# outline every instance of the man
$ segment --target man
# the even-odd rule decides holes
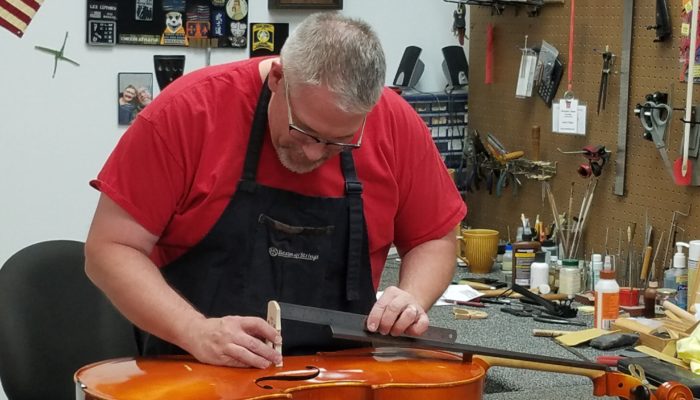
[[[280,58],[254,59],[208,68],[180,77],[143,110],[123,138],[92,185],[102,192],[86,244],[86,272],[129,320],[146,332],[141,343],[144,354],[166,354],[185,350],[202,362],[221,365],[264,367],[281,359],[264,341],[282,342],[264,319],[268,299],[367,314],[367,329],[385,334],[422,334],[428,327],[427,311],[453,278],[455,246],[454,228],[467,212],[422,120],[397,94],[384,89],[385,63],[379,40],[367,24],[329,12],[309,16],[287,40]],[[334,349],[348,344],[330,340],[320,327],[283,321],[284,351],[288,354]],[[402,257],[399,285],[387,288],[379,300],[374,297],[390,244],[394,243]]]

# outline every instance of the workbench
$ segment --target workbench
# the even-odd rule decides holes
[[[528,317],[519,317],[501,312],[500,305],[490,304],[483,308],[471,308],[486,311],[488,315],[487,319],[455,320],[452,311],[452,306],[435,306],[428,312],[431,325],[454,329],[458,332],[458,342],[466,344],[576,360],[575,356],[555,343],[549,338],[532,336],[532,329],[568,330],[574,331],[588,328],[568,325],[559,325],[537,322]],[[590,378],[573,375],[499,367],[493,367],[488,370],[483,399],[490,400],[518,399],[523,400],[552,400],[571,399],[584,400],[617,399],[617,397],[593,397],[593,386]],[[399,262],[389,257],[380,284],[380,290],[398,281]],[[577,350],[590,359],[602,354],[616,354],[616,351],[604,352],[585,346],[578,346]],[[477,276],[468,272],[466,268],[458,267],[455,274],[455,280]],[[589,315],[580,315],[575,320],[587,323],[587,327],[593,327],[593,318]],[[503,279],[502,273],[493,273],[485,276]]]

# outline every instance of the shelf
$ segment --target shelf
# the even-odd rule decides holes
[[[556,3],[563,4],[565,0],[524,0],[520,1],[516,0],[443,0],[444,2],[471,5],[492,7],[492,8],[499,16],[507,6],[517,6],[515,7],[523,6],[527,7],[527,12],[529,16],[535,16],[538,14],[541,7],[548,3]]]
[[[423,120],[430,130],[433,141],[448,168],[457,168],[462,161],[465,134],[468,124],[468,92],[464,90],[456,90],[449,92],[430,92],[406,91],[402,93],[402,97],[409,103]]]

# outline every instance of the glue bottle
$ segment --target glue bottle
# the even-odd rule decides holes
[[[689,247],[689,243],[680,242],[676,242],[677,250],[673,258],[673,267],[665,272],[664,277],[664,287],[676,290],[676,296],[673,302],[679,307],[683,309],[687,308],[688,273],[687,264],[687,259],[682,247]]]
[[[605,256],[605,260],[603,268],[600,272],[600,278],[595,287],[595,327],[597,328],[609,330],[611,323],[615,321],[619,316],[619,295],[620,289],[618,284],[615,279],[615,272],[612,268],[610,256]]]
[[[603,259],[601,254],[592,254],[590,266],[591,276],[591,282],[589,288],[594,290],[599,278],[599,274],[603,267]]]

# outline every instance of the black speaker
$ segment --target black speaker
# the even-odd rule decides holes
[[[423,73],[424,67],[424,63],[419,58],[422,49],[416,46],[408,46],[405,50],[392,85],[403,88],[411,88],[415,86]]]
[[[469,71],[468,64],[464,50],[461,46],[453,45],[455,46],[447,46],[442,48],[443,58],[442,68],[449,86],[453,88],[460,88],[466,86],[468,83],[468,73]]]

